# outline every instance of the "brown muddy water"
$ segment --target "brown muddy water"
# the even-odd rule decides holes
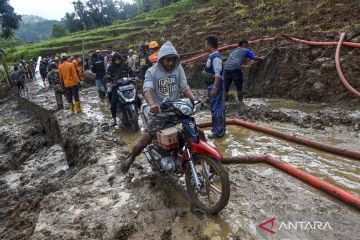
[[[98,158],[96,163],[85,165],[70,178],[65,178],[66,183],[40,200],[32,220],[35,227],[26,232],[28,238],[11,238],[16,239],[180,239],[210,239],[214,240],[231,239],[360,239],[360,216],[359,211],[274,168],[264,164],[252,165],[227,165],[231,183],[231,194],[228,206],[216,216],[204,215],[191,208],[188,202],[163,182],[158,181],[155,189],[153,185],[154,178],[148,165],[141,156],[127,174],[123,175],[117,167],[141,133],[128,132],[119,126],[110,127],[111,117],[107,100],[100,102],[94,87],[81,90],[83,114],[68,116],[66,110],[55,113],[61,127],[67,136],[79,127],[91,129],[77,134],[80,145],[78,150],[85,161],[91,157],[86,151],[98,150],[90,154]],[[360,167],[359,162],[291,143],[243,128],[229,126],[226,138],[209,142],[217,147],[226,156],[265,153],[334,184],[360,197]],[[300,127],[293,124],[269,121],[256,123],[273,127],[279,130],[295,133],[315,140],[360,151],[360,139],[351,127],[343,126],[326,127],[323,131]],[[329,222],[332,229],[321,230],[317,229],[279,229],[280,222],[298,222],[301,221],[313,221]],[[275,236],[259,228],[260,223],[272,217],[276,217]],[[50,105],[43,97],[53,98],[52,93],[44,91],[33,97],[38,104]],[[247,105],[270,104],[271,100],[263,99],[247,99]],[[198,122],[209,121],[209,113],[207,109],[197,116]],[[279,101],[282,109],[293,109],[299,107]],[[122,147],[106,142],[119,139],[126,144]],[[304,111],[311,110],[313,106],[305,106]],[[115,231],[117,238],[111,237]],[[69,170],[65,169],[64,177]],[[29,125],[24,123],[23,128]],[[85,148],[90,145],[94,147]]]

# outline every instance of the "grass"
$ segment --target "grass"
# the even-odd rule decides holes
[[[3,126],[4,126],[15,121],[16,121],[16,117],[14,116],[9,117],[0,119],[0,127]]]
[[[234,7],[235,9],[235,14],[240,17],[244,17],[248,16],[248,7],[245,5],[239,2],[237,2]]]
[[[194,10],[198,11],[208,6],[210,4],[201,4],[194,0],[182,0],[169,6],[141,14],[130,20],[116,23],[110,26],[70,34],[60,38],[55,38],[45,41],[29,45],[22,45],[13,50],[9,50],[8,59],[11,63],[23,59],[29,59],[35,56],[46,55],[64,52],[72,53],[81,51],[83,41],[86,52],[95,48],[106,48],[107,45],[115,44],[124,39],[140,35],[142,32],[144,36],[148,35],[149,29],[150,31],[154,25],[158,29],[164,29],[160,26],[175,20],[176,15]]]

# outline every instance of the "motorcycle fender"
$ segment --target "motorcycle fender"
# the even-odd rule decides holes
[[[214,158],[218,160],[222,159],[223,157],[221,153],[218,150],[207,143],[201,140],[200,139],[198,143],[191,142],[191,145],[190,143],[192,153],[204,155]]]

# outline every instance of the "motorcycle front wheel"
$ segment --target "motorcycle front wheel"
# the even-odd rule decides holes
[[[194,158],[194,162],[195,168],[201,184],[200,188],[196,190],[192,169],[191,171],[190,163],[187,163],[185,170],[185,178],[187,190],[191,203],[206,213],[215,214],[222,210],[227,204],[229,200],[230,194],[230,185],[228,173],[226,169],[223,166],[220,161],[214,159],[203,155],[196,155]]]
[[[129,124],[132,132],[136,132],[139,131],[138,114],[137,110],[133,111],[132,111],[129,109],[127,109],[126,112],[128,124]]]

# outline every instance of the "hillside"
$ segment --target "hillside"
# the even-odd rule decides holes
[[[253,47],[254,52],[258,55],[267,55],[267,61],[258,64],[245,73],[244,91],[247,97],[277,97],[308,101],[357,104],[359,102],[339,81],[334,62],[335,49],[331,47],[310,47],[288,41],[282,36],[285,34],[306,39],[325,41],[337,41],[340,32],[347,32],[347,41],[360,42],[360,1],[354,1],[316,0],[318,1],[302,0],[242,1],[228,0],[203,3],[193,0],[183,0],[175,4],[140,15],[131,20],[102,28],[71,34],[62,38],[53,39],[30,45],[21,46],[16,49],[9,51],[9,60],[16,60],[35,56],[57,54],[64,52],[81,52],[83,41],[86,52],[96,49],[105,48],[109,45],[124,53],[130,48],[137,49],[141,43],[157,39],[160,43],[170,39],[176,47],[179,53],[184,53],[196,51],[203,49],[205,37],[211,34],[218,36],[221,45],[236,43],[240,38],[255,39],[269,36],[278,38],[277,41],[267,44],[260,44]],[[350,49],[344,48],[342,53],[344,62],[343,66],[350,84],[356,89],[360,89],[358,78],[360,71],[360,49]],[[191,87],[203,88],[199,73],[203,67],[201,62],[185,66]],[[223,52],[225,59],[228,52]]]
[[[154,39],[161,41],[168,39],[172,40],[180,51],[197,50],[202,49],[202,39],[209,34],[214,34],[218,36],[222,44],[234,42],[243,37],[254,38],[269,35],[279,35],[283,33],[312,38],[332,39],[341,31],[360,32],[360,2],[347,0],[345,1],[323,0],[312,1],[308,0],[302,1],[287,0],[257,1],[236,1],[232,0],[214,1],[204,4],[194,0],[183,0],[175,4],[140,15],[131,20],[103,28],[71,34],[62,38],[53,39],[30,45],[22,46],[11,52],[11,59],[27,58],[38,55],[44,55],[65,52],[73,52],[81,50],[83,40],[87,50],[104,47],[110,44],[121,49],[137,46],[142,42]]]
[[[40,42],[41,41],[48,40],[51,36],[52,32],[52,28],[54,24],[59,23],[59,21],[53,20],[48,20],[38,16],[28,15],[23,15],[20,27],[16,32],[16,36],[21,39],[23,40],[23,42],[27,44]]]

